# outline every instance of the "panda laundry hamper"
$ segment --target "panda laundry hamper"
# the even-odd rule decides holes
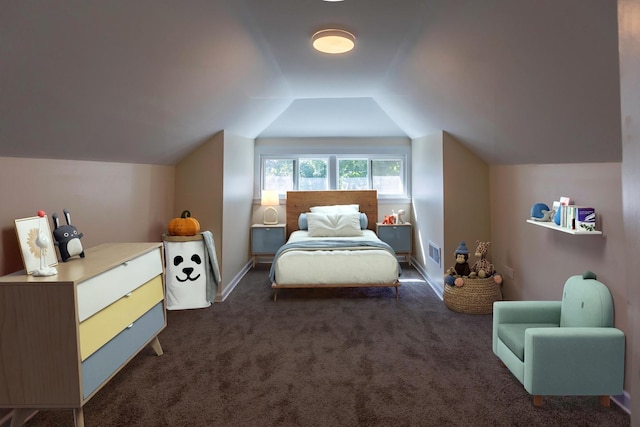
[[[165,271],[166,305],[167,310],[191,309],[209,307],[211,303],[207,298],[206,292],[207,276],[205,257],[207,256],[204,239],[202,234],[191,236],[172,236],[164,234],[163,238],[166,267]]]
[[[477,279],[464,278],[464,285],[461,287],[452,286],[445,284],[444,287],[443,300],[446,306],[451,310],[457,312],[471,314],[489,314],[493,312],[493,303],[502,299],[500,287],[495,281],[493,277]]]

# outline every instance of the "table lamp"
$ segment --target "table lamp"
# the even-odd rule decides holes
[[[278,223],[278,212],[274,206],[279,206],[279,195],[277,191],[269,190],[262,190],[261,201],[261,206],[266,206],[263,219],[263,224],[268,225],[274,225]]]

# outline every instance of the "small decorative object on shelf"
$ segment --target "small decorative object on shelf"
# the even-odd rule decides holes
[[[169,222],[168,227],[168,234],[172,236],[193,236],[197,235],[200,231],[200,225],[197,219],[192,217],[190,211],[184,210],[179,218],[174,218]]]
[[[38,214],[40,224],[39,225],[38,234],[35,243],[40,249],[39,260],[40,258],[39,269],[33,271],[33,276],[51,276],[57,274],[57,268],[47,266],[46,261],[46,252],[51,244],[51,239],[49,235],[46,231],[46,215],[44,211],[40,210],[39,209]],[[44,228],[42,224],[43,220],[45,224]]]
[[[544,222],[548,222],[552,221],[555,213],[555,210],[550,209],[547,204],[541,203],[537,203],[532,206],[531,213],[531,219],[538,221]]]
[[[30,275],[39,276],[48,276],[57,274],[57,270],[53,266],[57,265],[58,261],[45,211],[39,210],[38,216],[14,220],[17,236],[26,273]]]
[[[66,225],[60,225],[60,222],[57,213],[53,213],[52,217],[55,228],[53,234],[55,240],[55,244],[58,248],[63,262],[76,255],[80,255],[80,258],[84,258],[85,254],[80,240],[83,236],[83,233],[78,233],[77,228],[71,224],[70,212],[66,209],[62,209],[67,223]]]

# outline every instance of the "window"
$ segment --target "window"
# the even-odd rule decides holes
[[[369,163],[367,159],[338,159],[338,189],[345,190],[354,190],[369,189]]]
[[[327,157],[317,156],[310,157],[294,156],[287,158],[283,156],[273,156],[261,155],[261,189],[276,190],[283,194],[290,190],[319,190],[338,189],[345,190],[376,189],[380,198],[407,198],[408,194],[406,182],[407,178],[406,157],[386,155],[382,156],[345,156],[331,155]]]
[[[328,163],[327,159],[299,159],[298,184],[298,190],[324,190],[328,189]]]
[[[372,160],[371,165],[372,188],[377,189],[379,193],[384,194],[402,195],[406,192],[404,191],[403,168],[403,163],[399,160]]]

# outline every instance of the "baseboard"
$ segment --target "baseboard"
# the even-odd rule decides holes
[[[439,298],[443,301],[443,290],[439,288],[436,284],[432,279],[424,267],[420,263],[416,262],[415,258],[411,257],[411,264],[425,280],[434,291]]]
[[[253,261],[249,260],[243,267],[234,277],[229,283],[229,285],[224,289],[223,293],[219,296],[217,295],[213,303],[219,303],[224,301],[231,293],[239,283],[241,280],[253,266]]]
[[[630,395],[627,391],[623,391],[623,394],[619,395],[611,396],[611,399],[626,412],[630,415],[631,415],[630,407],[631,409]]]
[[[14,411],[14,409],[12,409],[5,413],[0,414],[0,427],[10,427],[11,423],[11,419],[13,415]],[[25,419],[25,423],[34,417],[38,412],[38,410],[33,410]]]

